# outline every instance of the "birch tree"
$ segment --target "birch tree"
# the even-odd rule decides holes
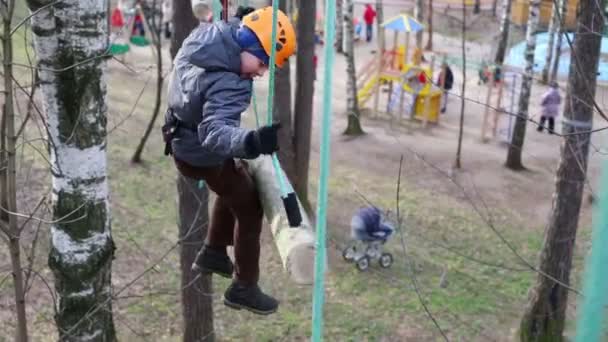
[[[357,98],[355,60],[354,49],[353,5],[353,0],[345,0],[346,9],[345,14],[345,33],[347,68],[347,108],[348,124],[344,134],[349,135],[357,135],[364,134],[360,124],[360,116]]]
[[[539,20],[540,0],[532,0],[530,4],[526,36],[526,43],[525,56],[526,64],[522,81],[522,86],[519,98],[518,109],[513,132],[512,140],[508,150],[507,158],[505,166],[513,170],[520,170],[524,169],[522,161],[522,154],[525,136],[528,117],[528,110],[533,78],[534,57],[536,42],[536,35],[535,35]]]
[[[495,64],[499,65],[503,64],[507,48],[509,36],[511,10],[512,0],[503,0],[503,15],[501,21],[500,32],[500,36],[499,40],[496,54],[495,59]]]
[[[427,43],[425,47],[426,50],[432,50],[433,48],[433,0],[428,0],[428,5],[427,22],[428,28],[427,26],[428,32]]]
[[[550,217],[540,257],[540,270],[543,274],[538,275],[535,284],[529,292],[528,301],[520,326],[520,340],[524,342],[533,341],[563,341],[569,288],[565,287],[569,284],[573,253],[584,187],[585,185],[592,125],[594,111],[593,106],[596,89],[597,74],[602,36],[596,33],[602,31],[603,17],[597,15],[597,5],[604,6],[604,1],[582,0],[579,3],[577,28],[574,40],[563,119],[563,138],[560,151],[561,157],[557,170],[555,190]]]
[[[115,248],[111,236],[110,213],[106,164],[106,128],[107,116],[105,71],[106,63],[103,57],[108,49],[108,1],[86,1],[66,0],[59,3],[51,0],[26,0],[32,13],[45,5],[50,6],[33,16],[32,21],[44,107],[47,117],[47,122],[53,191],[52,202],[54,222],[51,226],[51,238],[49,264],[55,278],[55,286],[59,301],[55,318],[61,341],[82,341],[87,340],[116,341],[112,310],[111,265]]]
[[[551,20],[548,31],[548,39],[546,52],[545,61],[541,75],[541,83],[547,84],[549,80],[549,75],[551,63],[553,58],[554,46],[556,31],[560,27],[559,14],[559,6],[555,6],[555,2],[552,7],[552,15]]]
[[[344,53],[344,46],[343,48],[344,40],[344,36],[343,13],[343,0],[336,0],[336,19],[335,46],[337,53]],[[331,15],[330,13],[326,15]]]

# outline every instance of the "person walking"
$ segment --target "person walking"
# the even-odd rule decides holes
[[[377,14],[375,10],[372,8],[371,4],[366,4],[365,6],[364,19],[366,26],[367,42],[369,42],[372,40],[373,30],[373,25],[375,18]]]
[[[555,123],[555,119],[559,114],[559,110],[561,102],[561,97],[558,86],[557,82],[552,82],[549,89],[545,93],[542,98],[541,103],[542,110],[540,122],[537,129],[538,132],[542,132],[545,127],[545,122],[548,122],[548,130],[549,134],[554,134]]]

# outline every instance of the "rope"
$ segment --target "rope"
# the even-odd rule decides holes
[[[608,303],[608,298],[605,293],[606,288],[608,288],[608,277],[604,276],[605,271],[605,267],[608,263],[608,250],[606,247],[608,244],[608,161],[604,165],[602,183],[602,193],[599,197],[599,202],[595,210],[591,252],[587,260],[586,270],[584,276],[584,282],[582,304],[578,318],[575,342],[598,342],[603,340],[603,332],[602,325],[605,315],[605,308]]]
[[[330,134],[332,107],[332,89],[334,62],[334,49],[333,44],[329,43],[334,41],[335,33],[335,26],[336,0],[326,0],[325,17],[325,38],[324,55],[325,61],[324,74],[323,110],[321,127],[320,164],[319,185],[317,205],[316,235],[315,272],[313,293],[312,334],[312,342],[322,342],[323,330],[324,283],[326,258],[326,225],[328,190],[328,183],[330,164]]]

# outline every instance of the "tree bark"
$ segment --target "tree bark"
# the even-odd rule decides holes
[[[180,239],[180,268],[182,272],[181,279],[181,294],[183,325],[183,342],[197,342],[201,341],[210,342],[215,340],[213,319],[212,292],[212,281],[211,276],[201,275],[200,281],[191,283],[196,275],[192,273],[191,268],[197,254],[203,243],[206,232],[208,217],[208,188],[202,184],[182,176],[177,171],[177,188],[179,208],[179,222],[178,226]],[[171,41],[170,53],[174,59],[184,40],[198,24],[192,12],[190,0],[173,0],[173,33]]]
[[[465,98],[466,82],[466,2],[467,1],[463,0],[462,7],[462,14],[463,14],[461,31],[462,39],[461,43],[462,59],[463,63],[462,68],[462,77],[461,100],[461,108],[459,124],[459,133],[456,156],[454,163],[454,169],[461,169],[461,160],[462,144],[464,129]]]
[[[422,24],[424,23],[424,14],[423,16],[424,1],[422,0],[415,0],[415,2],[414,15],[417,21]],[[422,44],[423,34],[424,30],[419,30],[421,31],[416,32],[415,38],[416,44],[417,49],[422,49]]]
[[[560,25],[559,16],[559,7],[553,4],[552,9],[552,16],[548,31],[548,41],[547,45],[545,63],[541,75],[541,82],[545,84],[549,83],[549,76],[550,68],[553,56],[555,37],[556,31]]]
[[[536,35],[535,35],[539,20],[540,0],[531,0],[526,36],[527,45],[526,43],[525,56],[526,64],[524,74],[522,77],[522,86],[519,99],[517,116],[515,122],[511,144],[509,146],[505,167],[514,170],[520,170],[524,169],[522,161],[522,155],[528,117],[528,110],[533,78],[534,57],[536,42]]]
[[[428,32],[427,43],[425,49],[428,50],[432,50],[433,48],[433,0],[428,0],[428,12],[427,16],[428,26]]]
[[[561,146],[561,157],[556,176],[556,185],[551,214],[540,257],[540,270],[565,284],[569,284],[572,258],[586,175],[593,117],[593,104],[596,88],[596,75],[600,54],[601,36],[595,32],[601,32],[604,24],[602,17],[597,15],[597,5],[604,6],[604,1],[580,0],[578,12],[578,23],[573,45],[572,57],[568,82],[568,93],[565,100],[563,132],[564,136]],[[552,280],[539,274],[536,279],[536,283],[529,293],[529,300],[522,319],[519,333],[521,341],[562,341],[568,297],[568,289]]]
[[[310,153],[312,126],[314,95],[314,86],[316,70],[314,65],[315,47],[314,35],[316,12],[316,1],[307,1],[303,0],[298,2],[299,12],[299,19],[297,24],[299,53],[297,55],[294,121],[295,169],[296,178],[293,183],[295,191],[305,207],[309,207],[308,194],[308,184]]]
[[[296,228],[290,228],[286,215],[283,202],[280,197],[280,190],[270,156],[263,156],[249,162],[250,169],[259,193],[265,217],[270,226],[274,240],[285,270],[296,284],[303,285],[311,285],[314,278],[315,236],[313,229],[301,202],[299,202],[300,211],[302,215],[302,224]]]
[[[296,180],[296,166],[293,125],[292,112],[291,80],[290,61],[288,60],[282,68],[276,68],[275,75],[275,92],[273,108],[273,120],[281,122],[282,127],[278,133],[278,140],[280,148],[277,154],[282,167],[286,174],[291,184],[294,184]],[[286,12],[287,0],[279,0],[279,9]]]
[[[170,47],[171,58],[174,59],[184,40],[199,23],[198,21],[194,16],[192,9],[191,0],[173,0],[173,17],[172,22],[173,26],[173,30]]]
[[[335,43],[336,52],[340,53],[344,53],[343,47],[344,41],[343,43],[344,36],[343,13],[343,0],[336,0],[336,29],[335,36],[336,40]],[[327,20],[327,18],[324,19]]]
[[[360,115],[357,98],[356,75],[355,61],[353,35],[354,37],[353,16],[353,0],[345,0],[345,30],[346,30],[345,34],[347,69],[347,108],[348,124],[344,134],[347,135],[360,135],[364,133],[360,123]]]
[[[382,51],[386,50],[385,44],[386,40],[385,39],[385,31],[382,25],[384,21],[383,0],[376,0],[376,30],[378,37],[379,42],[381,49],[379,53],[381,57]]]
[[[567,15],[568,5],[568,0],[559,0],[559,4],[561,9],[559,13],[559,17],[560,23],[557,36],[557,40],[555,50],[555,57],[553,58],[552,65],[551,69],[550,82],[556,81],[559,67],[559,63],[561,55],[561,49],[563,36],[567,32],[565,26],[565,19]]]
[[[55,277],[55,286],[59,301],[55,319],[59,333],[59,339],[63,341],[81,341],[85,340],[116,341],[112,310],[111,264],[114,253],[114,246],[111,235],[110,208],[108,195],[106,147],[107,143],[106,128],[107,116],[105,71],[106,65],[105,59],[98,58],[106,53],[109,42],[108,38],[107,1],[81,1],[70,0],[41,11],[32,18],[32,27],[40,71],[40,78],[49,136],[53,195],[53,223],[51,227],[51,248],[49,258],[49,265]],[[52,2],[27,0],[31,11]]]
[[[503,15],[501,20],[500,35],[499,41],[495,58],[495,64],[499,65],[503,65],[508,43],[510,26],[510,21],[512,0],[503,0]]]
[[[155,103],[151,118],[143,135],[131,159],[132,163],[141,163],[143,150],[157,119],[160,110],[163,86],[164,81],[163,72],[163,62],[162,53],[163,55],[162,43],[160,34],[162,19],[162,12],[159,7],[160,3],[158,0],[153,0],[151,14],[157,10],[160,12],[160,17],[157,22],[155,14],[146,16],[147,24],[150,30],[153,43],[156,54],[156,69],[157,73],[156,96]]]
[[[199,275],[191,271],[191,266],[196,256],[197,252],[202,246],[207,233],[209,219],[208,208],[208,201],[209,193],[203,183],[178,174],[177,181],[179,217],[179,230],[180,252],[182,310],[184,331],[183,342],[210,342],[215,340],[214,330],[212,293],[213,295],[212,278],[210,274],[200,274],[200,281],[194,281]]]
[[[17,193],[16,182],[16,156],[17,134],[15,126],[15,116],[13,83],[12,79],[13,75],[13,54],[11,30],[15,4],[15,0],[9,0],[0,5],[0,13],[2,17],[3,25],[2,44],[4,91],[4,100],[1,131],[2,148],[1,160],[6,169],[0,173],[2,190],[0,200],[2,207],[13,213],[18,212],[16,197]],[[15,341],[22,342],[28,341],[28,335],[25,299],[25,284],[23,276],[21,257],[21,232],[18,226],[17,216],[2,211],[0,215],[1,225],[0,231],[6,232],[10,256],[14,290],[17,321]]]

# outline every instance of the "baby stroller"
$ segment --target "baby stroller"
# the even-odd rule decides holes
[[[374,207],[364,207],[357,212],[351,221],[351,233],[353,240],[342,252],[343,258],[349,262],[355,262],[357,269],[363,271],[368,269],[371,261],[378,260],[379,264],[382,268],[387,268],[391,266],[393,262],[393,258],[392,254],[383,251],[383,246],[394,232],[394,228],[389,223],[378,208]]]

